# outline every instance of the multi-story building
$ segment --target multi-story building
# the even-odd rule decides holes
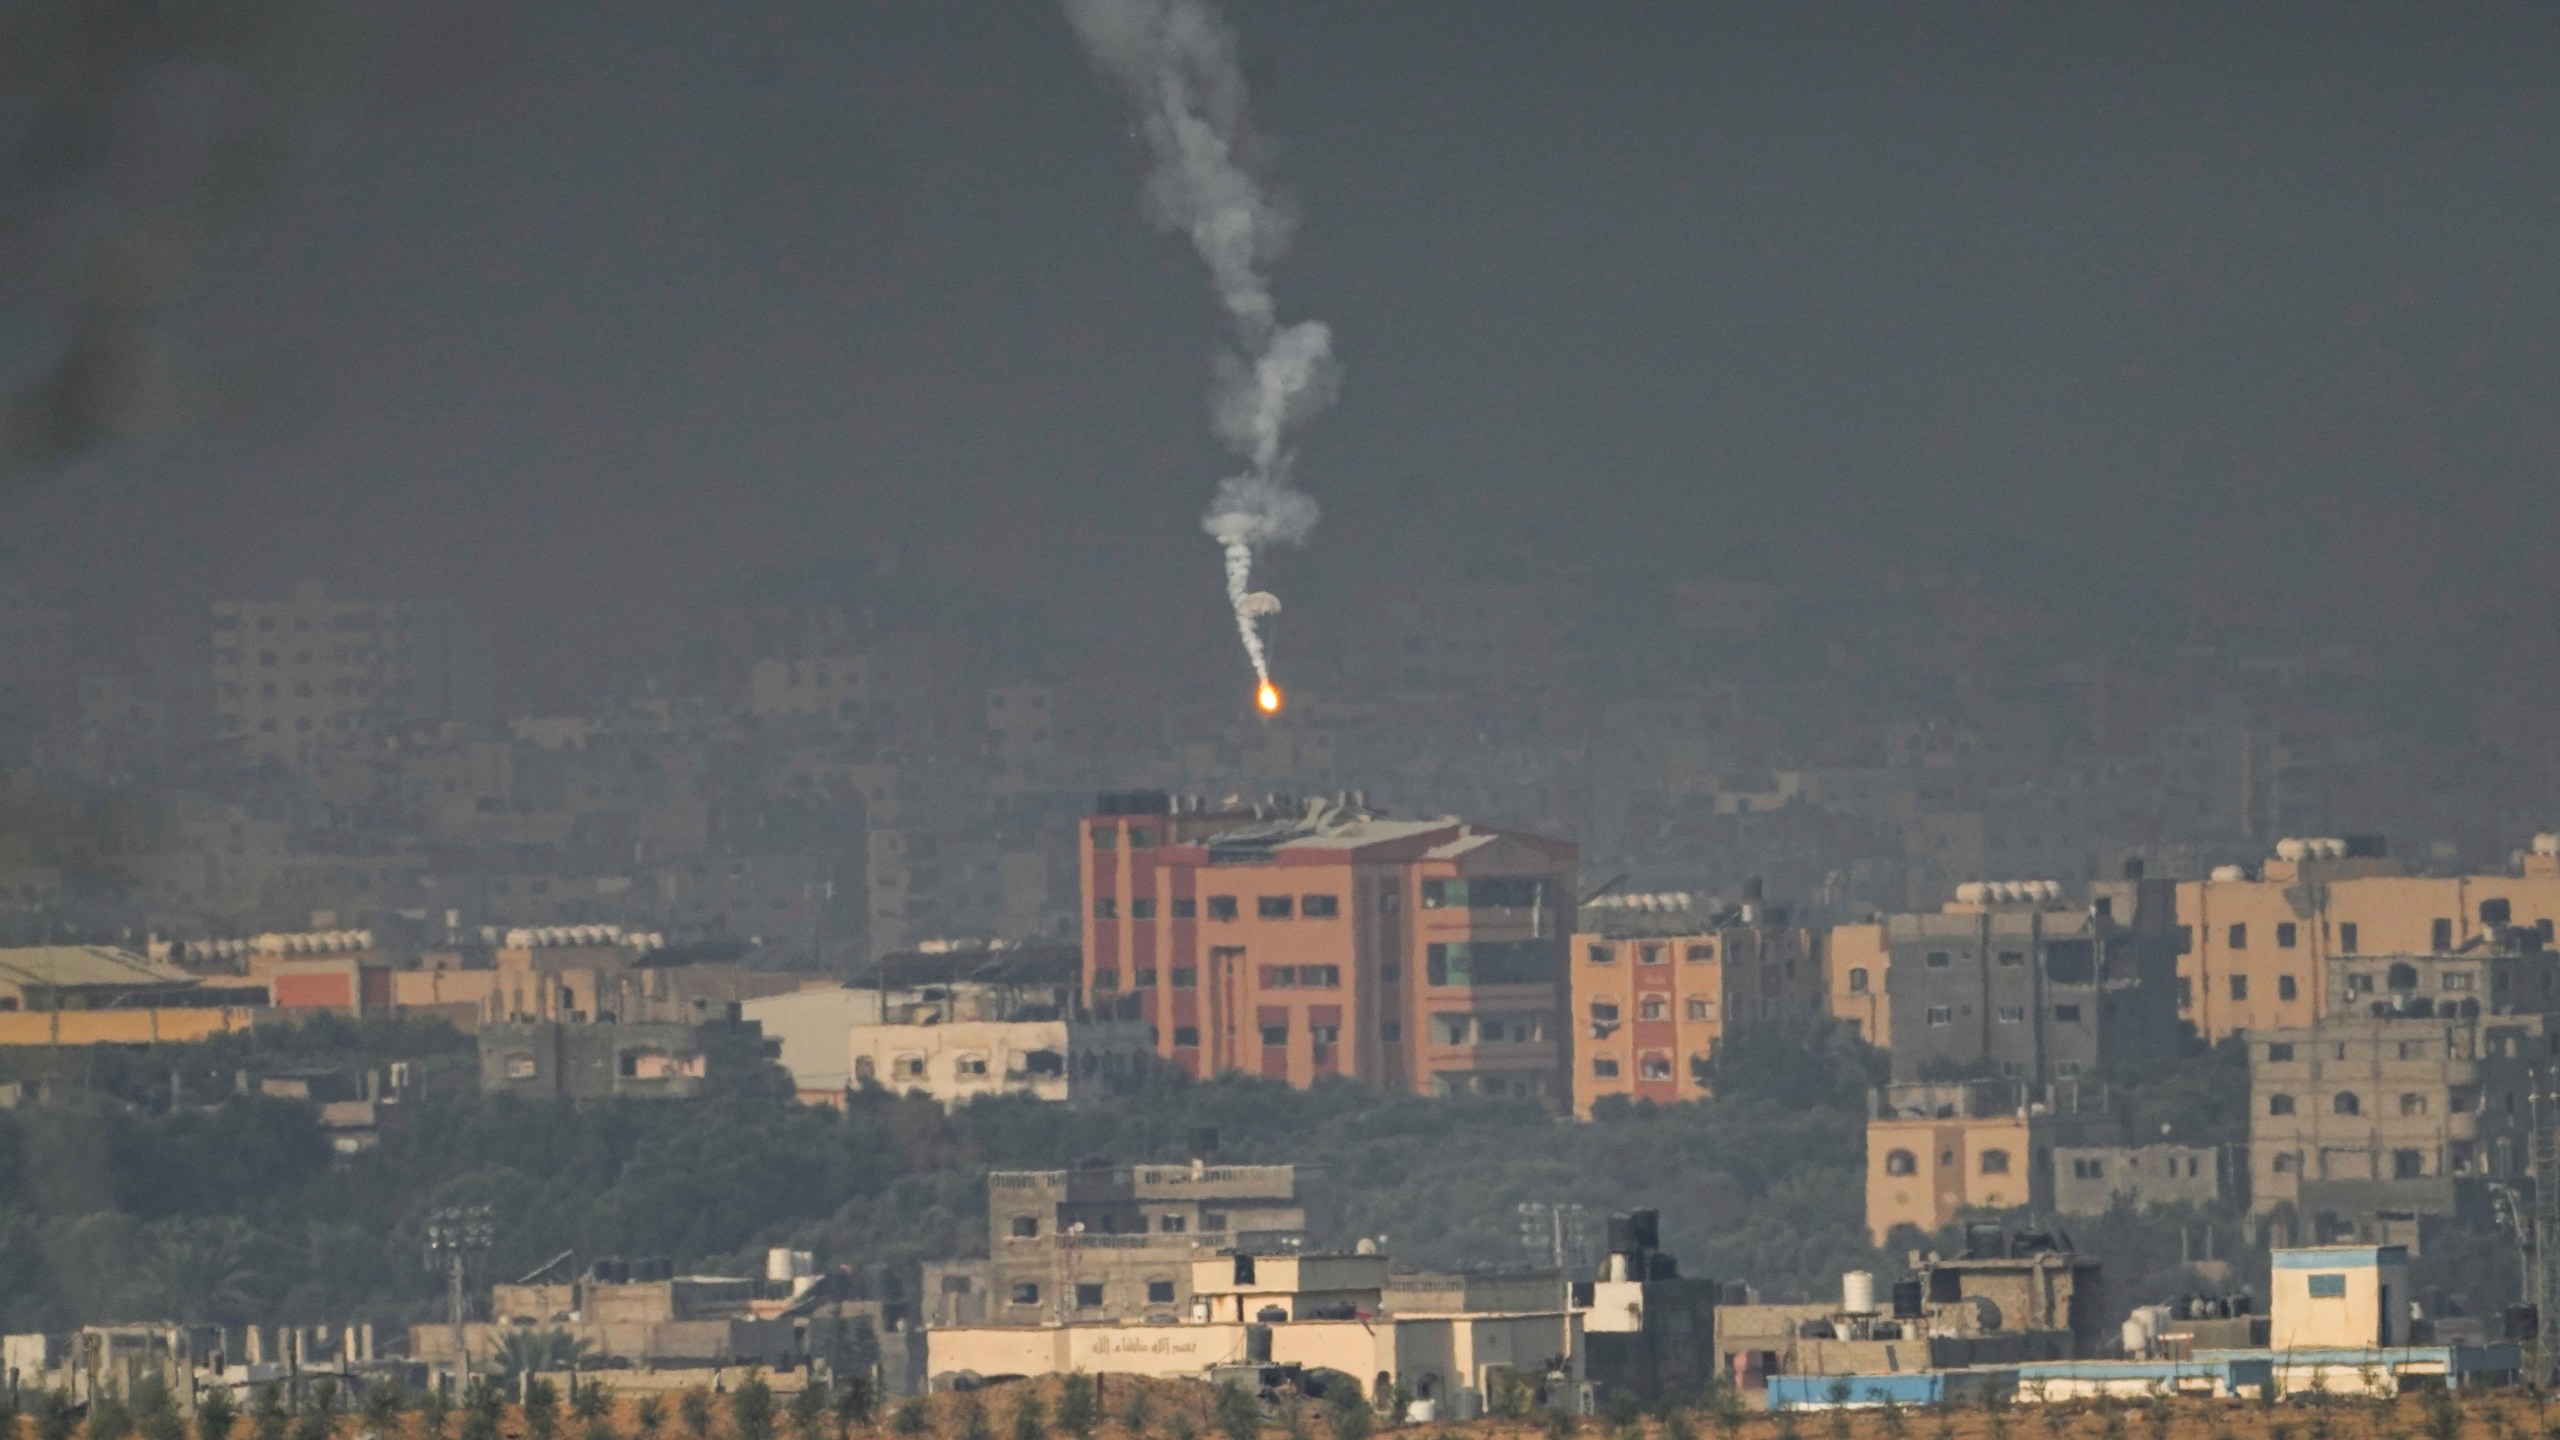
[[[1891,1048],[1891,1013],[1886,986],[1891,954],[1881,922],[1833,926],[1825,942],[1824,968],[1830,1014],[1870,1045],[1882,1050]]]
[[[2173,1205],[2215,1206],[2233,1193],[2228,1154],[2223,1147],[2158,1144],[2137,1146],[2057,1147],[2053,1155],[2056,1212],[2076,1216],[2105,1214],[2120,1205],[2134,1210]]]
[[[1889,916],[1884,923],[1893,1074],[1899,1082],[1985,1069],[2036,1084],[2073,1080],[2125,1058],[2172,1055],[2176,1039],[2175,947],[2168,882],[2133,880],[2099,883],[2085,907],[2064,902],[2056,882],[1968,883],[1941,912]]]
[[[2252,1092],[2249,1179],[2255,1213],[2290,1208],[2303,1239],[2417,1243],[2419,1217],[2453,1214],[2477,1201],[2485,1184],[2525,1174],[2534,1075],[2560,1052],[2560,1037],[2547,1014],[2490,1013],[2469,998],[2420,1013],[2414,1000],[2407,1009],[2330,1017],[2309,1028],[2257,1031],[2250,1036]]]
[[[1804,1030],[1827,1011],[1820,932],[1789,926],[1787,908],[1767,906],[1755,893],[1734,906],[1681,892],[1602,897],[1583,907],[1571,948],[1571,1012],[1576,1027],[1573,1095],[1576,1113],[1587,1116],[1603,1096],[1670,1102],[1704,1097],[1713,1053],[1726,1035],[1762,1025]]]
[[[1953,1223],[1964,1210],[2053,1209],[2055,1194],[2054,1156],[2058,1148],[2109,1145],[2116,1141],[2116,1121],[2106,1110],[2103,1092],[2069,1083],[2037,1091],[2010,1081],[1889,1085],[1872,1093],[1867,1135],[1867,1223],[1876,1243],[1883,1246],[1896,1228],[1907,1224],[1932,1234]]]
[[[419,618],[413,606],[332,595],[319,582],[303,581],[283,600],[218,601],[212,608],[213,700],[218,729],[248,760],[296,767],[309,766],[318,750],[347,745],[392,706],[414,701],[423,675]]]
[[[1313,1170],[1289,1165],[1214,1165],[1196,1160],[1187,1164],[1146,1165],[1037,1172],[995,1172],[990,1175],[988,1259],[928,1264],[925,1276],[926,1321],[937,1326],[1043,1326],[1061,1323],[1130,1321],[1168,1323],[1190,1313],[1192,1258],[1225,1250],[1264,1252],[1295,1250],[1304,1239]]]
[[[1240,1070],[1302,1086],[1330,1076],[1419,1093],[1480,1093],[1564,1098],[1566,942],[1576,896],[1574,846],[1452,819],[1397,820],[1372,812],[1358,797],[1213,807],[1151,791],[1107,795],[1080,827],[1086,998],[1095,1009],[1132,994],[1165,1059],[1195,1076]]]
[[[2185,947],[2179,962],[2181,1015],[2210,1041],[2241,1032],[2304,1028],[2319,1020],[2338,993],[2330,972],[2341,957],[2383,954],[2438,954],[2460,951],[2511,930],[2537,930],[2547,942],[2560,915],[2560,835],[2538,835],[2512,875],[2412,876],[2387,855],[2379,837],[2282,841],[2257,870],[2224,866],[2206,880],[2178,883],[2177,917]]]
[[[748,712],[759,720],[824,721],[847,726],[859,721],[867,711],[870,693],[868,661],[861,655],[830,655],[793,659],[767,658],[757,661],[749,672]]]

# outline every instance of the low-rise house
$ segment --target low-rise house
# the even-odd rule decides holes
[[[2138,1210],[2170,1205],[2215,1206],[2234,1191],[2228,1153],[2220,1146],[2147,1145],[2143,1146],[2058,1146],[2052,1155],[2054,1210],[2065,1216],[2103,1215],[2119,1205]]]
[[[584,1024],[559,1021],[510,1021],[483,1025],[477,1033],[482,1091],[536,1100],[682,1099],[701,1094],[709,1083],[724,1076],[741,1079],[767,1066],[766,1046],[753,1024],[723,1021],[699,1025],[665,1022]]]
[[[2101,1086],[2072,1083],[2038,1089],[2007,1081],[1894,1084],[1872,1092],[1867,1135],[1867,1221],[1876,1243],[1885,1245],[1897,1227],[1908,1225],[1930,1234],[1945,1228],[1967,1210],[2055,1209],[2057,1153],[2061,1148],[2112,1145],[2118,1134]]]

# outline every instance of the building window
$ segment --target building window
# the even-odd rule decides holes
[[[2228,948],[2235,950],[2247,949],[2248,941],[2247,927],[2245,923],[2233,923],[2228,928]]]
[[[2022,1023],[2024,1019],[2024,1008],[2019,1006],[2001,1006],[1997,1008],[1996,1018],[1999,1023]]]
[[[1116,899],[1109,897],[1096,897],[1093,902],[1093,918],[1098,921],[1109,921],[1118,919],[1118,909]]]
[[[1257,917],[1264,920],[1289,919],[1293,915],[1294,903],[1290,896],[1257,896]]]
[[[1075,1306],[1080,1309],[1099,1309],[1103,1304],[1103,1284],[1095,1282],[1081,1282],[1075,1286]]]
[[[1235,921],[1238,914],[1236,897],[1221,895],[1208,896],[1209,918],[1213,921]]]
[[[1979,1162],[1980,1173],[1987,1175],[2004,1175],[2010,1172],[2010,1156],[2006,1149],[1985,1149],[1980,1155]]]
[[[1589,945],[1586,950],[1586,962],[1594,966],[1606,966],[1614,964],[1615,956],[1614,946],[1595,943]]]
[[[1997,965],[2001,968],[2015,968],[2021,966],[2024,960],[2023,953],[2018,951],[1999,951],[1997,957]]]
[[[1614,1057],[1603,1055],[1593,1057],[1593,1073],[1596,1079],[1617,1079],[1620,1074],[1620,1062]]]
[[[1716,1002],[1702,998],[1691,998],[1686,1003],[1686,1018],[1695,1021],[1710,1021],[1716,1019]]]
[[[1174,898],[1170,903],[1171,917],[1175,919],[1194,919],[1197,915],[1197,902],[1195,898]]]
[[[1669,998],[1661,995],[1644,995],[1639,1002],[1639,1019],[1645,1021],[1661,1021],[1669,1018]]]
[[[2289,1043],[2270,1043],[2267,1048],[2267,1060],[2271,1063],[2288,1063],[2294,1059],[2294,1047]]]
[[[2268,1113],[2272,1116],[2287,1116],[2295,1114],[2295,1098],[2289,1094],[2279,1093],[2268,1096]]]
[[[1259,1027],[1263,1046],[1275,1048],[1284,1047],[1288,1044],[1288,1026],[1284,1023],[1273,1025],[1266,1025]]]
[[[1952,1007],[1939,1006],[1926,1008],[1926,1023],[1931,1026],[1946,1026],[1952,1023]]]
[[[1185,1215],[1169,1213],[1158,1216],[1158,1229],[1162,1233],[1170,1234],[1183,1233],[1187,1230],[1187,1221]]]
[[[1589,1009],[1590,1019],[1597,1025],[1611,1025],[1617,1023],[1620,1018],[1619,1006],[1613,998],[1596,998],[1590,1002]]]
[[[1950,953],[1945,951],[1931,951],[1926,953],[1924,962],[1927,968],[1938,969],[1948,968],[1951,962]]]
[[[1154,1279],[1146,1282],[1146,1296],[1148,1304],[1159,1305],[1167,1305],[1175,1302],[1175,1283],[1169,1279]]]
[[[2278,976],[2278,997],[2280,1001],[2292,1001],[2298,998],[2298,985],[2295,977],[2290,975]]]
[[[1130,904],[1130,917],[1134,920],[1151,920],[1157,917],[1157,902],[1151,898],[1133,898]]]
[[[1639,1078],[1648,1081],[1664,1081],[1672,1078],[1672,1065],[1669,1056],[1658,1053],[1647,1053],[1639,1058]]]
[[[1300,913],[1305,918],[1337,918],[1339,914],[1339,897],[1328,894],[1313,894],[1302,896],[1300,904]]]
[[[2334,1096],[2332,1105],[2333,1113],[2343,1116],[2354,1116],[2361,1114],[2360,1098],[2353,1091],[2341,1091]]]
[[[1135,988],[1154,988],[1157,983],[1157,970],[1153,967],[1136,967],[1133,972],[1133,983]]]
[[[1097,969],[1094,973],[1093,988],[1098,991],[1109,991],[1118,989],[1118,972],[1114,969]]]
[[[1715,945],[1711,942],[1690,943],[1686,948],[1685,957],[1688,962],[1699,963],[1712,961],[1716,954]]]
[[[1092,840],[1093,848],[1098,851],[1108,851],[1116,848],[1118,836],[1117,826],[1108,824],[1097,824],[1092,827]]]
[[[2359,948],[2359,925],[2355,922],[2344,922],[2339,926],[2340,949],[2342,953],[2356,953]]]
[[[1013,1238],[1036,1238],[1039,1233],[1039,1222],[1038,1217],[1030,1215],[1013,1216],[1010,1222],[1010,1233]]]
[[[2450,918],[2435,918],[2431,924],[2431,946],[2438,953],[2450,951],[2453,944],[2453,926]]]
[[[2297,944],[2298,928],[2294,922],[2279,922],[2275,928],[2275,941],[2278,948],[2287,949],[2295,948]]]
[[[1302,988],[1338,988],[1340,984],[1340,967],[1333,965],[1309,965],[1298,967],[1299,983]]]
[[[1011,1288],[1010,1294],[1011,1304],[1019,1306],[1036,1306],[1040,1300],[1040,1286],[1035,1282],[1017,1282]]]
[[[1339,1025],[1321,1024],[1310,1024],[1309,1029],[1311,1042],[1318,1047],[1330,1046],[1339,1042],[1340,1030]]]
[[[1172,972],[1172,989],[1197,989],[1197,969],[1190,967],[1175,967]]]
[[[1199,1043],[1199,1033],[1196,1026],[1177,1026],[1173,1033],[1174,1045],[1178,1048],[1196,1048]],[[1185,972],[1177,971],[1177,976]]]
[[[2299,1168],[2298,1157],[2291,1153],[2280,1153],[2273,1158],[2271,1169],[2275,1174],[2295,1174]]]
[[[1665,964],[1668,959],[1667,947],[1662,943],[1649,942],[1638,945],[1638,963],[1647,966]]]
[[[2233,975],[2229,977],[2229,997],[2234,1001],[2245,1001],[2248,997],[2248,977],[2244,975]]]
[[[1847,973],[1847,989],[1849,993],[1856,994],[1866,993],[1869,988],[1869,971],[1862,967],[1853,967]]]
[[[2081,1008],[2076,1004],[2057,1004],[2054,1008],[2054,1018],[2057,1023],[2069,1024],[2078,1023],[2081,1018]]]
[[[1885,1162],[1886,1174],[1896,1176],[1908,1176],[1916,1174],[1916,1156],[1909,1150],[1898,1149],[1888,1153]]]
[[[2072,1163],[2074,1177],[2083,1180],[2095,1180],[2102,1179],[2104,1175],[2104,1161],[2096,1158],[2075,1158]]]
[[[2416,1093],[2404,1093],[2399,1100],[2400,1113],[2404,1116],[2422,1116],[2428,1113],[2429,1107],[2428,1100],[2424,1095]]]
[[[1297,972],[1294,967],[1282,966],[1265,966],[1260,968],[1260,983],[1265,988],[1295,988],[1297,981]]]
[[[2445,991],[2469,991],[2472,987],[2472,976],[2466,972],[2447,972],[2441,976],[2441,988]]]
[[[2314,1273],[2308,1277],[2307,1292],[2309,1298],[2328,1298],[2343,1299],[2346,1295],[2346,1276],[2342,1273]]]

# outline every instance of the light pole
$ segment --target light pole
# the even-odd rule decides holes
[[[452,1388],[458,1395],[469,1372],[465,1324],[465,1272],[472,1260],[490,1250],[494,1231],[489,1206],[441,1207],[427,1215],[425,1264],[429,1270],[444,1269],[448,1280],[448,1300],[454,1359]]]

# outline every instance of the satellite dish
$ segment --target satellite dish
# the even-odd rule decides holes
[[[1237,604],[1238,613],[1249,618],[1262,618],[1278,613],[1282,608],[1281,600],[1269,592],[1256,591],[1243,597]]]

